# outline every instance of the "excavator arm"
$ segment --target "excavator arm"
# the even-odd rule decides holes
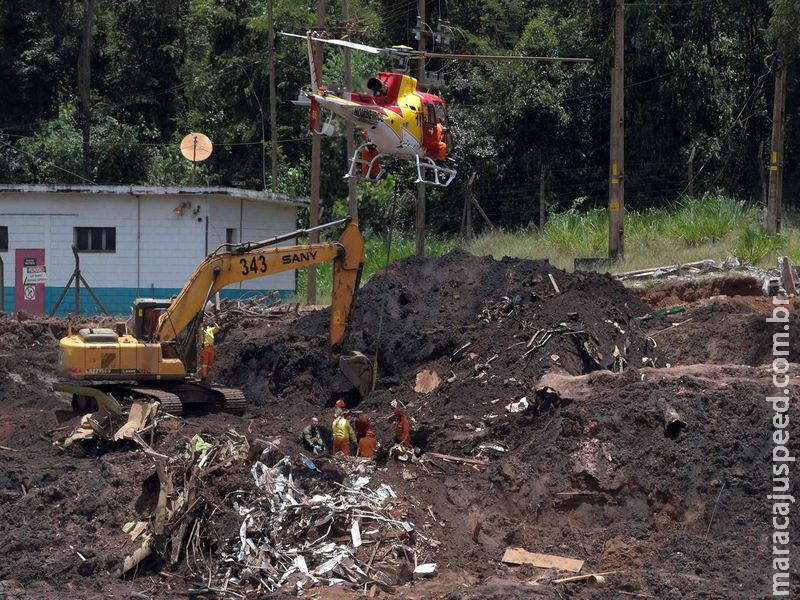
[[[193,337],[199,324],[198,316],[204,309],[209,299],[218,291],[232,284],[251,280],[285,271],[308,267],[333,260],[333,283],[330,325],[330,344],[332,354],[339,356],[359,282],[364,260],[364,241],[356,223],[349,222],[337,242],[275,247],[268,247],[289,238],[285,236],[262,242],[236,245],[222,252],[215,252],[203,260],[166,311],[160,316],[154,338],[160,342],[171,342],[183,334]]]

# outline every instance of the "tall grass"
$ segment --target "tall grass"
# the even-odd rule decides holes
[[[719,194],[706,193],[701,197],[686,197],[679,202],[677,210],[671,211],[669,217],[668,234],[690,245],[696,245],[708,242],[715,242],[721,240],[736,229],[755,222],[757,215],[756,208],[742,200],[735,199]]]
[[[735,255],[745,262],[773,266],[777,252],[787,253],[794,262],[800,262],[800,223],[789,215],[784,219],[784,233],[776,236],[767,234],[763,229],[761,210],[755,205],[719,194],[707,194],[701,197],[686,197],[672,207],[627,212],[625,219],[625,260],[614,266],[615,271],[652,267],[679,262],[689,262],[709,258],[721,260],[730,255]],[[551,214],[543,232],[527,231],[510,233],[492,232],[479,237],[466,247],[475,254],[490,254],[498,258],[505,255],[529,258],[547,258],[558,267],[572,269],[575,257],[601,257],[607,254],[608,223],[606,210],[602,208],[583,211],[576,207],[560,213]]]

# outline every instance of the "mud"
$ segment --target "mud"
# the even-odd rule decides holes
[[[408,504],[409,518],[436,544],[437,577],[395,589],[395,597],[457,600],[523,598],[763,598],[770,594],[772,413],[764,397],[774,395],[772,334],[783,326],[765,322],[768,305],[746,304],[707,288],[695,298],[665,288],[653,295],[637,293],[603,275],[561,272],[545,262],[480,258],[457,252],[437,259],[400,261],[374,277],[360,291],[346,347],[378,355],[378,387],[362,401],[330,364],[326,343],[328,311],[269,321],[249,319],[219,334],[212,380],[243,388],[251,404],[247,416],[208,414],[163,422],[152,444],[160,452],[174,456],[195,433],[218,438],[232,429],[244,435],[279,440],[281,451],[297,456],[299,431],[315,415],[326,424],[335,398],[343,394],[350,409],[368,412],[384,445],[392,438],[391,401],[399,402],[414,420],[414,443],[425,451],[486,459],[483,467],[434,460],[423,465],[381,464],[372,484],[389,483]],[[4,354],[0,358],[0,536],[5,558],[0,569],[0,596],[30,598],[176,597],[196,585],[205,564],[186,561],[174,569],[158,558],[143,564],[134,576],[122,580],[112,573],[135,546],[120,529],[126,521],[149,518],[155,503],[152,462],[132,445],[92,446],[67,454],[52,445],[77,419],[68,412],[68,400],[47,389],[55,377],[56,339],[66,331],[64,321],[1,319]],[[229,497],[249,480],[247,464],[237,464],[204,480],[204,496],[218,508],[205,548],[212,562],[219,548],[214,541],[237,537],[238,522]],[[610,571],[605,588],[586,583],[554,584],[545,570],[499,562],[507,545],[585,560],[584,573]],[[415,376],[422,368],[436,371],[443,383],[427,396],[414,391]],[[675,303],[687,303],[687,313],[637,323],[634,318]],[[538,330],[557,329],[562,322],[574,333],[556,333],[542,347],[523,357]],[[313,589],[316,598],[357,598],[360,593],[341,588]],[[792,372],[798,361],[798,322],[793,314],[789,324]],[[525,396],[530,407],[514,414],[505,406]],[[684,425],[665,422],[667,409],[677,411]],[[797,556],[797,522],[791,523],[792,553]],[[800,451],[797,435],[787,444],[794,456]],[[790,422],[797,422],[796,402],[789,411]],[[273,597],[294,597],[291,589]],[[322,469],[336,469],[323,458]]]

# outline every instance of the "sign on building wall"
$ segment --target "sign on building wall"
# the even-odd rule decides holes
[[[40,266],[23,266],[23,285],[45,284],[47,280],[46,272],[46,268],[45,264]]]

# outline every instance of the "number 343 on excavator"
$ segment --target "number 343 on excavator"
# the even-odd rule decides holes
[[[164,412],[181,415],[186,404],[211,404],[224,411],[242,414],[246,408],[246,399],[238,389],[206,384],[196,380],[198,338],[202,328],[206,305],[216,292],[229,285],[289,270],[303,268],[329,261],[333,261],[333,282],[329,339],[330,357],[363,396],[372,388],[370,361],[358,351],[343,353],[343,346],[357,292],[364,261],[364,241],[356,224],[347,218],[311,229],[304,229],[263,241],[221,245],[201,262],[174,300],[136,299],[133,306],[133,331],[117,331],[107,328],[83,328],[60,339],[59,372],[72,379],[72,383],[56,383],[53,389],[73,394],[73,408],[79,412],[96,411],[99,394],[110,394],[120,400],[158,400]],[[346,223],[338,241],[287,246],[280,244],[311,232]]]

